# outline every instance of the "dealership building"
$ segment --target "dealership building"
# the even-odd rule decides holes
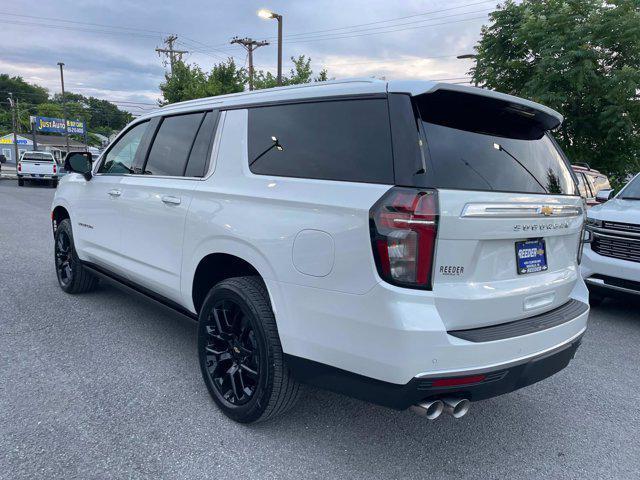
[[[66,140],[64,135],[51,135],[35,134],[35,139],[38,151],[51,152],[59,163],[65,156],[67,150],[66,145]],[[15,164],[14,151],[13,134],[11,133],[0,137],[0,154],[4,155],[8,163]],[[20,155],[25,151],[34,151],[33,134],[25,135],[18,134],[17,137],[18,150]],[[84,143],[69,138],[69,151],[85,151],[86,147]]]

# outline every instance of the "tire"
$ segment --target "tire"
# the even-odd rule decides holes
[[[67,293],[71,294],[84,293],[95,289],[98,283],[98,278],[89,272],[81,263],[74,246],[71,224],[69,219],[65,219],[60,222],[55,232],[54,239],[54,258],[56,273],[60,287]]]
[[[22,179],[18,179],[18,186],[22,187],[23,185],[24,187],[24,180]]]
[[[299,396],[301,385],[291,377],[285,362],[276,324],[266,288],[260,277],[237,277],[222,281],[211,289],[204,302],[199,315],[198,350],[201,370],[207,389],[222,412],[234,421],[247,424],[266,420],[281,414],[293,407]]]

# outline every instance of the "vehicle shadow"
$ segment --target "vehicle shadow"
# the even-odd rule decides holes
[[[604,476],[613,475],[618,467],[600,459],[611,458],[613,438],[636,420],[623,413],[613,418],[605,413],[615,410],[633,412],[633,401],[626,406],[619,403],[620,398],[610,394],[593,402],[600,387],[584,383],[591,369],[589,349],[594,342],[589,342],[566,370],[544,381],[513,393],[473,404],[469,414],[458,421],[444,414],[433,422],[406,411],[395,411],[308,386],[304,387],[300,402],[287,414],[261,424],[247,426],[234,423],[218,411],[202,385],[196,351],[197,323],[159,305],[136,298],[108,284],[101,284],[99,290],[91,294],[93,305],[97,297],[105,312],[117,304],[127,315],[110,317],[104,334],[119,338],[121,354],[134,355],[139,363],[145,363],[144,357],[153,356],[153,364],[174,370],[161,372],[168,377],[162,399],[167,408],[162,417],[162,427],[179,441],[188,435],[190,445],[207,444],[216,430],[225,431],[224,450],[250,450],[254,460],[268,464],[284,457],[305,469],[303,474],[314,473],[339,478],[542,478],[570,477],[575,471],[588,472],[592,478],[599,478],[598,472],[607,472]],[[610,301],[608,319],[639,325],[637,312],[628,317],[631,307]],[[131,366],[123,360],[123,365],[108,376],[131,371]],[[150,374],[147,369],[145,376],[151,379],[160,373]],[[138,348],[137,353],[130,352],[133,344]],[[196,392],[185,396],[177,391]]]

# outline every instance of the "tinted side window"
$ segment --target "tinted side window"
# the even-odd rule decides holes
[[[218,112],[208,112],[200,127],[190,154],[185,174],[185,176],[192,177],[203,177],[206,173],[209,161],[210,151],[215,133],[215,126],[217,122]]]
[[[133,166],[137,151],[141,141],[147,129],[149,122],[143,122],[133,127],[121,137],[107,153],[104,160],[98,169],[98,173],[111,174],[120,174],[133,173]]]
[[[386,99],[365,99],[357,100],[332,101],[261,107],[249,109],[248,125],[249,157],[250,168],[253,173],[268,175],[361,182],[392,184],[394,180],[389,119]]]
[[[187,159],[194,141],[195,137],[204,115],[202,112],[195,114],[180,115],[164,118],[153,142],[144,170],[144,174],[167,176],[182,176],[185,170]]]

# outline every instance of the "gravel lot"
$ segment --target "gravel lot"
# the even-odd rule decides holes
[[[104,284],[94,293],[78,296],[66,295],[58,288],[54,270],[49,214],[54,189],[35,186],[17,187],[16,180],[0,180],[0,478],[215,478],[345,478],[354,479],[495,478],[640,479],[640,303],[608,300],[591,313],[590,327],[574,361],[566,370],[547,380],[517,392],[473,405],[470,414],[458,421],[445,416],[431,423],[408,412],[397,412],[307,387],[300,404],[285,417],[249,428],[233,423],[216,410],[201,380],[196,353],[196,324],[158,305]]]

